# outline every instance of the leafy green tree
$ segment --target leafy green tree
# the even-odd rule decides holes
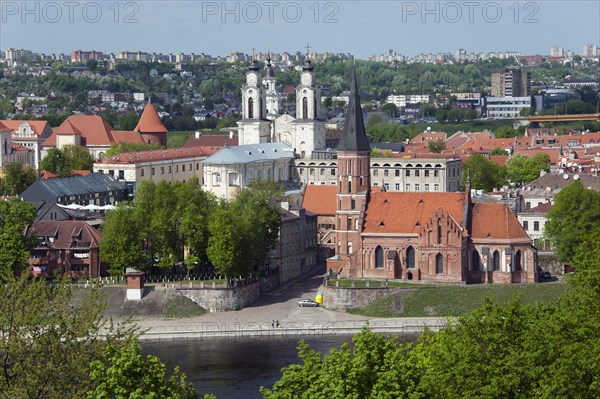
[[[463,163],[463,186],[466,182],[467,178],[470,178],[471,184],[471,188],[476,189],[482,189],[486,191],[491,191],[495,188],[501,187],[505,182],[502,168],[482,155],[478,154],[473,154]]]
[[[438,140],[440,139],[433,141],[429,141],[428,146],[429,152],[434,153],[440,153],[446,149],[446,142],[443,140]]]
[[[93,157],[86,148],[81,146],[75,145],[64,145],[61,150],[66,161],[68,169],[73,170],[92,170],[94,161]]]
[[[210,261],[215,268],[224,275],[232,277],[251,273],[254,269],[251,257],[247,257],[248,245],[245,241],[249,232],[246,220],[242,220],[240,215],[237,215],[234,209],[226,203],[221,203],[217,210],[213,214],[209,223],[209,228],[210,236],[208,241],[207,254]]]
[[[90,365],[90,376],[92,387],[86,394],[86,398],[130,398],[183,399],[195,399],[200,397],[193,384],[187,381],[187,377],[176,368],[171,376],[167,377],[166,366],[157,357],[150,355],[144,358],[137,342],[133,338],[124,348],[120,345],[107,345],[102,356],[108,360],[93,360]],[[207,395],[204,399],[215,398]]]
[[[110,265],[109,273],[112,275],[123,275],[126,268],[130,267],[142,270],[146,265],[148,260],[143,245],[143,237],[140,222],[135,216],[135,212],[131,204],[123,203],[118,206],[116,210],[108,211],[105,222],[102,227],[103,238],[100,242],[100,249],[102,256],[102,260]]]
[[[104,306],[98,291],[92,290],[87,294],[82,296],[83,300],[79,306],[73,306],[73,289],[64,281],[51,285],[42,280],[29,281],[28,273],[23,273],[18,279],[11,279],[0,285],[0,332],[2,336],[0,343],[0,392],[3,397],[19,399],[32,398],[82,398],[92,386],[89,376],[91,362],[102,358],[103,349],[107,344],[118,346],[122,338],[137,335],[135,329],[124,326],[114,325],[103,318],[102,313]]]
[[[117,118],[117,128],[121,130],[128,131],[133,131],[139,122],[140,116],[132,112],[127,113],[123,114]]]
[[[60,177],[65,177],[71,175],[71,170],[68,165],[65,157],[62,151],[52,146],[48,151],[45,157],[41,160],[40,165],[40,169],[48,171]]]
[[[4,177],[0,179],[0,186],[2,192],[8,195],[18,195],[26,189],[37,180],[37,173],[31,165],[25,166],[19,162],[13,162],[5,165],[4,170]]]
[[[505,149],[496,147],[491,151],[489,155],[492,156],[508,156],[508,152]]]
[[[579,247],[591,233],[597,232],[600,221],[600,195],[597,191],[585,188],[578,180],[563,189],[555,196],[553,209],[548,212],[544,231],[546,238],[550,240],[555,248],[555,252],[564,263],[572,263],[579,251]]]
[[[145,151],[156,150],[164,148],[160,144],[156,143],[147,144],[147,143],[142,144],[136,143],[131,143],[126,142],[112,145],[110,149],[105,152],[105,157],[111,157],[123,153],[138,152]]]
[[[506,175],[509,180],[514,183],[520,185],[530,182],[540,177],[540,171],[548,171],[550,166],[550,159],[547,153],[537,153],[534,157],[530,158],[524,155],[516,154],[508,159],[506,165]]]
[[[15,108],[13,104],[7,99],[0,99],[0,119],[4,119],[8,118],[9,115],[15,111]]]
[[[13,275],[23,272],[28,265],[28,260],[36,242],[34,237],[29,236],[25,234],[25,230],[33,221],[35,217],[35,207],[31,204],[19,200],[14,197],[4,201],[0,201],[0,283],[8,281]]]
[[[387,103],[382,106],[382,111],[386,113],[390,118],[396,118],[398,115],[398,108],[395,104],[391,103]]]

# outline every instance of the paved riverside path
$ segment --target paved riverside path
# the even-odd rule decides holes
[[[323,275],[308,278],[298,282],[282,286],[270,293],[263,294],[255,304],[238,311],[210,313],[197,317],[171,320],[159,319],[143,319],[134,321],[144,332],[142,339],[168,339],[183,338],[265,336],[294,336],[298,338],[342,334],[355,334],[368,323],[371,329],[378,332],[388,332],[396,334],[414,334],[422,331],[426,326],[435,330],[446,324],[446,319],[437,317],[419,318],[372,318],[330,310],[319,307],[298,307],[297,300],[304,298],[313,298],[323,282]],[[279,322],[279,327],[272,325],[273,321]]]

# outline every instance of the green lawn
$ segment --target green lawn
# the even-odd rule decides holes
[[[374,317],[396,317],[447,316],[457,316],[465,314],[482,304],[485,297],[489,296],[495,301],[503,303],[511,299],[515,293],[520,293],[522,303],[532,304],[538,301],[545,302],[552,302],[567,290],[567,285],[563,283],[542,283],[540,284],[516,285],[503,285],[499,284],[489,285],[453,286],[419,287],[412,289],[403,289],[398,292],[374,301],[364,307],[349,310],[350,313]]]

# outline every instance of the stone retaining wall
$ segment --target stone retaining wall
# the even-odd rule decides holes
[[[211,312],[238,310],[246,307],[257,301],[260,295],[260,283],[257,281],[246,285],[228,288],[214,288],[206,287],[202,289],[198,288],[176,288],[178,293],[187,297],[197,303],[205,309]]]
[[[343,288],[328,286],[323,288],[323,307],[329,309],[343,311],[353,308],[361,307],[377,299],[390,294],[398,289],[391,287],[363,288]]]

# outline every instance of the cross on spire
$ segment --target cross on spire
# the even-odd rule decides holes
[[[252,58],[254,61],[255,57],[255,53],[256,49],[254,46],[252,49]]]
[[[306,55],[308,58],[310,51],[311,47],[309,43],[307,43],[305,47],[306,49]]]

